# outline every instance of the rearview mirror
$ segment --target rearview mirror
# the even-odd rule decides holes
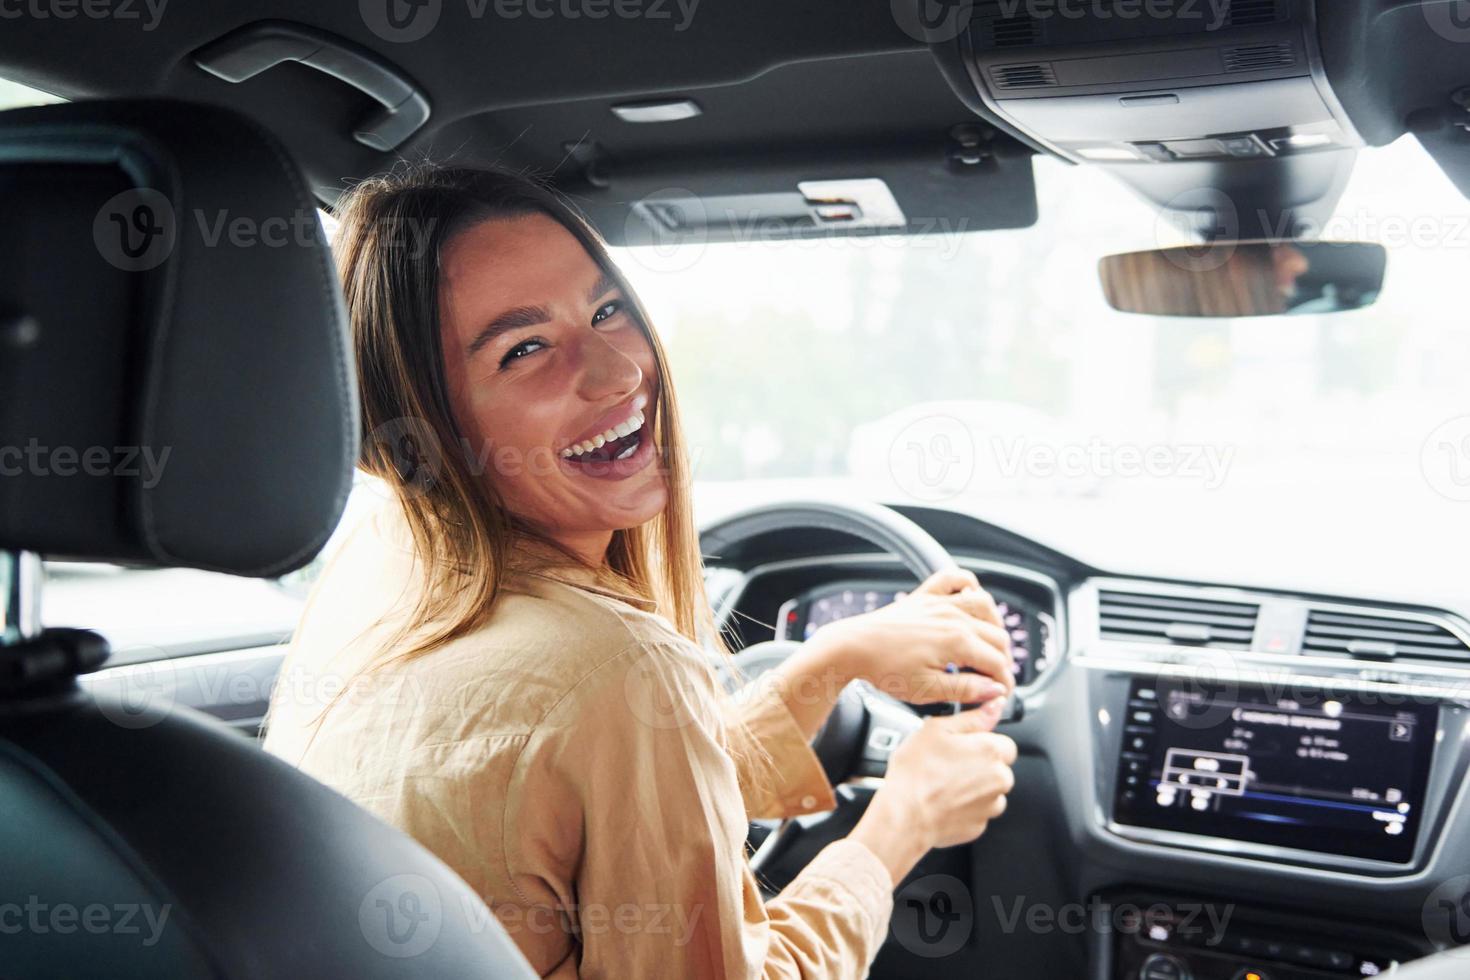
[[[1302,241],[1229,242],[1109,256],[1101,260],[1099,270],[1108,304],[1120,312],[1179,317],[1239,317],[1333,313],[1365,308],[1376,302],[1383,283],[1387,264],[1386,249],[1376,244]]]

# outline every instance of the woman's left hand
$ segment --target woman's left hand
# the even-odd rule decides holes
[[[993,598],[982,588],[975,574],[957,568],[936,573],[908,595],[874,611],[833,622],[819,629],[807,643],[822,649],[841,676],[864,680],[902,701],[919,704],[952,701],[975,704],[1007,695],[1015,688],[1009,636]],[[975,673],[959,672],[958,668],[971,668]]]

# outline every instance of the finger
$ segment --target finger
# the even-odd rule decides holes
[[[988,812],[988,819],[993,820],[1004,814],[1008,805],[1008,800],[1006,795],[1003,794],[996,797],[992,802]]]
[[[922,691],[915,694],[923,699],[913,703],[956,702],[976,704],[1005,697],[1010,691],[1007,687],[991,678],[972,673],[942,673],[934,672],[931,683],[922,685]]]
[[[951,602],[976,619],[992,624],[1004,630],[1004,622],[994,598],[982,588],[976,586],[975,588],[959,591],[947,597]]]
[[[1000,795],[1008,795],[1013,789],[1015,784],[1014,772],[1008,763],[1004,768],[1000,769],[997,775],[1000,781]]]
[[[954,715],[937,717],[929,719],[945,730],[959,734],[981,734],[990,733],[999,722],[1005,705],[1002,699],[993,699],[980,708],[964,711]]]
[[[935,572],[918,587],[916,591],[937,595],[949,595],[970,588],[979,589],[978,579],[972,572],[956,567]]]
[[[1009,766],[1015,763],[1017,756],[1017,747],[1015,742],[1007,736],[992,732],[988,732],[983,735],[985,741],[989,746],[995,757]]]
[[[945,653],[957,667],[968,668],[1005,686],[1008,692],[1014,688],[1013,661],[1004,646],[997,647],[994,636],[978,628],[986,624],[977,624],[975,628],[960,634],[956,641],[946,646]]]

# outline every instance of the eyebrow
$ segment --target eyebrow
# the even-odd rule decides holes
[[[621,287],[609,272],[604,272],[589,291],[586,298],[589,305],[605,294]]]
[[[473,356],[499,336],[508,331],[542,324],[550,321],[551,316],[543,306],[521,306],[504,311],[491,320],[472,340],[467,348],[467,355]],[[604,272],[588,292],[586,301],[589,305],[608,292],[621,287],[610,273]]]
[[[536,306],[522,306],[505,311],[498,315],[474,337],[467,348],[468,355],[472,356],[482,349],[504,332],[548,322],[551,318],[545,308]]]

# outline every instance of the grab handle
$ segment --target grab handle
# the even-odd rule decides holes
[[[287,21],[267,20],[247,25],[197,50],[192,57],[197,67],[226,81],[239,84],[281,63],[294,60],[349,84],[380,104],[381,109],[372,111],[354,127],[353,138],[374,150],[387,151],[396,148],[422,127],[430,117],[430,105],[420,89],[394,67],[351,42],[332,34]]]

